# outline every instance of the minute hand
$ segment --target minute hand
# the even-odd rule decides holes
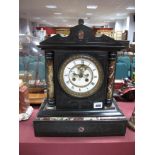
[[[79,76],[79,74],[76,74],[74,71],[73,76]]]

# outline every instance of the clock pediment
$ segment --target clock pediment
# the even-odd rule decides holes
[[[88,27],[84,25],[83,26],[83,22],[79,23],[78,25],[71,28],[69,36],[65,37],[62,37],[62,36],[58,34],[45,40],[40,43],[39,47],[43,48],[43,49],[51,47],[56,48],[64,48],[65,46],[76,47],[80,46],[81,47],[94,47],[96,46],[102,48],[112,48],[114,47],[118,49],[122,49],[128,46],[129,42],[127,41],[122,41],[114,40],[114,39],[109,37],[105,35],[103,35],[100,37],[95,37],[95,35],[92,28]]]

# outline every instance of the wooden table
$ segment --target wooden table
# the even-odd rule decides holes
[[[39,104],[43,103],[44,99],[48,96],[47,95],[46,93],[29,93],[29,98],[30,104],[36,104],[41,105]]]

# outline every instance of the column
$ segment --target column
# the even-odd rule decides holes
[[[46,60],[45,64],[46,74],[45,72],[46,77],[47,89],[47,97],[49,104],[50,102],[53,103],[54,95],[54,89],[53,74],[53,52],[47,52],[46,50],[45,55]]]
[[[109,57],[108,63],[109,61],[108,70],[108,77],[107,92],[107,97],[106,106],[108,106],[108,107],[112,105],[113,97],[113,91],[115,76],[116,61],[116,59],[117,53],[115,52],[110,52]]]

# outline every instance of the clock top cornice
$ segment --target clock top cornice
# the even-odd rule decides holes
[[[128,47],[129,42],[127,41],[121,41],[115,40],[103,34],[101,37],[95,37],[95,35],[92,28],[85,26],[84,23],[83,19],[79,19],[79,21],[78,25],[75,26],[70,29],[70,33],[69,36],[65,37],[60,36],[62,35],[56,34],[55,36],[47,38],[46,40],[42,41],[38,47],[42,48],[43,49],[51,49],[49,48],[56,49],[75,48],[86,48],[105,49],[109,49],[120,50],[125,48]]]

